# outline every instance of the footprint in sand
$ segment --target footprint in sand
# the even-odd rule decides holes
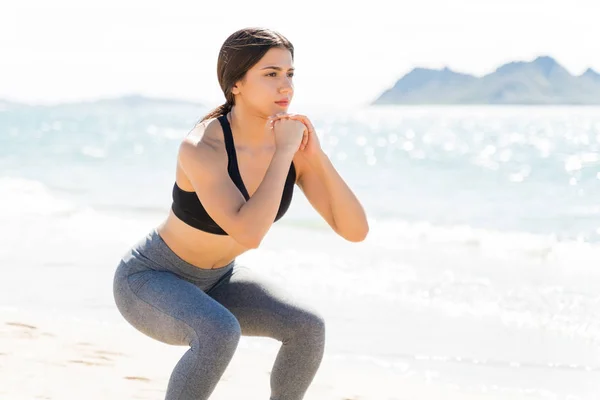
[[[125,356],[125,354],[118,352],[103,350],[94,350],[94,354],[96,354],[92,357],[109,356]],[[93,343],[85,342],[78,342],[75,346],[87,348],[85,349],[88,350],[92,350],[91,347],[92,349],[95,345]]]
[[[33,330],[37,330],[37,327],[30,325],[22,323],[16,322],[7,322],[4,324],[11,326],[13,326],[25,328]]]
[[[109,362],[113,361],[112,359],[104,356],[98,355],[84,355],[88,358],[90,358],[105,361],[109,361]]]
[[[69,362],[78,363],[90,366],[113,366],[115,362],[117,357],[125,356],[125,354],[117,352],[102,350],[98,350],[94,349],[95,344],[87,342],[77,342],[76,345],[82,359],[80,360],[72,360]]]
[[[88,361],[82,360],[69,360],[68,362],[72,363],[81,364],[88,366],[106,366],[106,364],[102,364]]]
[[[102,350],[96,350],[95,353],[101,355],[118,356],[125,356],[125,354],[119,352],[115,352]]]
[[[31,339],[38,338],[40,334],[38,328],[32,325],[27,324],[18,322],[5,322],[5,325],[10,327],[21,328],[16,332],[19,338],[24,338]]]
[[[143,377],[131,376],[127,376],[123,378],[129,380],[143,381],[144,382],[150,382],[151,380],[147,378]]]
[[[94,354],[88,354],[80,354],[81,359],[73,360],[69,360],[69,362],[74,363],[78,363],[90,366],[114,366],[114,360],[108,357]]]
[[[116,361],[115,359],[119,357],[124,356],[125,355],[121,353],[102,350],[96,350],[92,353],[94,354],[85,353],[84,357],[92,359],[105,361],[110,363],[114,363]]]

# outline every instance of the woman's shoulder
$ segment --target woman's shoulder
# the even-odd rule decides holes
[[[224,142],[223,137],[223,131],[220,123],[215,117],[198,123],[188,133],[182,140],[181,147],[190,150],[201,151],[220,150],[223,146]]]
[[[182,139],[177,156],[177,175],[176,180],[180,188],[187,191],[196,191],[196,188],[206,185],[212,185],[216,182],[223,181],[223,174],[228,172],[226,167],[224,167],[227,163],[226,151],[222,149],[224,147],[223,140],[218,138],[220,128],[217,120],[207,120],[198,124]]]
[[[179,148],[178,157],[181,162],[191,158],[195,161],[205,160],[211,163],[220,161],[224,152],[224,148],[223,131],[220,123],[215,117],[198,123],[183,139]]]

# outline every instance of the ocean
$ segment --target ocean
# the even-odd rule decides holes
[[[383,106],[336,109],[291,110],[305,114],[314,122],[324,150],[365,207],[371,226],[368,238],[362,243],[348,243],[331,231],[297,188],[291,210],[270,230],[261,248],[242,255],[239,260],[321,308],[328,324],[326,356],[396,373],[399,379],[419,378],[435,384],[481,393],[500,393],[508,399],[523,395],[544,399],[597,399],[600,394],[600,108],[594,107]],[[169,207],[179,141],[209,109],[174,104],[128,106],[75,104],[0,110],[0,260],[5,276],[0,282],[0,307],[123,324],[112,299],[112,275],[121,255],[165,217]],[[246,343],[268,347],[274,344],[257,338]]]

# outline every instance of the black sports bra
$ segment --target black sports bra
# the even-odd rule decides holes
[[[228,235],[211,217],[204,208],[195,192],[184,191],[175,182],[172,193],[173,202],[171,208],[175,215],[187,224],[193,227],[203,231],[219,235]],[[225,115],[218,118],[223,130],[225,146],[228,157],[228,174],[247,201],[251,198],[250,197],[240,175],[231,127]],[[275,220],[278,221],[287,211],[291,203],[296,177],[296,171],[292,161],[286,180],[280,204]]]

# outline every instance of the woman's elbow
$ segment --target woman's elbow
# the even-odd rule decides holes
[[[353,242],[361,242],[365,240],[367,236],[369,231],[369,227],[367,223],[365,223],[364,226],[360,227],[361,228],[354,229],[350,232],[343,234],[339,233],[342,237],[348,241]]]

